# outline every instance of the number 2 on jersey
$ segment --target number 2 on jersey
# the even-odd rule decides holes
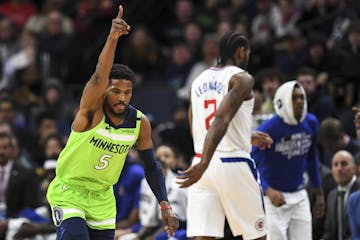
[[[204,108],[206,109],[210,109],[211,111],[211,112],[205,119],[205,124],[206,130],[208,130],[210,126],[212,119],[215,117],[217,109],[216,99],[212,99],[210,100],[205,100],[204,103]]]

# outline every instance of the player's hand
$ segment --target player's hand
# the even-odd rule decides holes
[[[179,222],[178,218],[171,208],[161,208],[161,213],[163,222],[165,226],[164,228],[167,233],[168,237],[173,236],[177,230],[179,226]],[[169,204],[165,202],[161,202],[160,205],[164,204],[169,206]]]
[[[325,213],[325,199],[323,194],[316,194],[315,204],[313,212],[315,218],[318,219],[323,217]]]
[[[26,222],[22,224],[18,231],[14,236],[14,239],[17,239],[32,238],[39,233],[39,228],[38,224],[30,223],[26,223]]]
[[[251,143],[252,145],[257,147],[261,150],[263,150],[267,148],[270,148],[273,143],[273,141],[269,134],[260,131],[256,131],[252,133],[251,139]]]
[[[118,14],[116,18],[112,20],[112,24],[109,36],[114,37],[112,38],[118,39],[120,36],[128,34],[131,28],[122,18],[123,16],[123,8],[120,4],[119,7]]]
[[[179,181],[176,183],[180,185],[180,188],[185,188],[190,186],[198,181],[201,177],[205,171],[207,167],[201,162],[200,162],[196,164],[195,164],[189,168],[184,171],[178,171],[178,172],[180,175],[176,177],[181,181]]]
[[[274,206],[279,207],[286,203],[283,194],[281,192],[274,189],[270,187],[266,189],[266,196],[268,196]]]

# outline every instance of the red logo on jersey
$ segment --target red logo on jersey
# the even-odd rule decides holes
[[[255,228],[259,231],[263,231],[265,227],[265,223],[263,218],[259,218],[256,222],[255,224]]]

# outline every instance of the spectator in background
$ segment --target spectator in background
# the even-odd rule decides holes
[[[239,21],[234,24],[234,31],[236,31],[240,33],[249,38],[250,38],[250,32],[248,22],[243,21]]]
[[[137,233],[131,233],[127,236],[125,235],[120,237],[119,240],[126,239],[148,239],[163,240],[168,239],[166,232],[163,231],[160,210],[158,206],[157,201],[145,179],[141,181],[139,205],[139,214],[141,226]],[[187,190],[181,189],[177,183],[176,175],[170,170],[168,151],[163,151],[164,146],[168,147],[169,146],[160,144],[155,151],[155,156],[158,160],[165,178],[165,183],[169,201],[175,213],[179,218],[180,225],[178,231],[176,231],[174,238],[180,240],[186,240],[186,218],[187,196]],[[175,156],[175,151],[170,147],[170,155]],[[115,233],[115,240],[119,236]]]
[[[160,70],[160,66],[162,59],[160,52],[156,43],[153,37],[147,29],[143,26],[137,26],[133,31],[129,38],[127,45],[123,49],[123,54],[122,61],[134,70],[136,74],[136,84],[146,83],[146,82],[150,81],[152,82],[160,79],[156,73]]]
[[[251,8],[251,3],[245,0],[231,0],[231,8],[233,12],[234,22],[239,23],[243,23],[247,25],[251,20],[254,13],[254,9]],[[243,34],[247,37],[249,37],[249,30],[247,30],[248,34],[246,34],[238,29],[235,28],[234,30],[239,32],[239,33]],[[249,26],[246,27],[249,28]]]
[[[264,121],[271,118],[273,115],[272,113],[270,114],[263,113],[262,106],[264,102],[264,97],[262,93],[262,92],[257,89],[255,89],[254,92],[254,108],[252,114],[253,119],[252,126],[252,130],[255,131],[260,124]]]
[[[42,4],[41,11],[36,14],[32,15],[27,21],[24,27],[25,30],[30,31],[35,33],[39,33],[45,31],[46,25],[47,14],[53,11],[62,11],[63,6],[65,2],[66,1],[58,0],[45,0]],[[73,32],[73,28],[72,21],[69,17],[65,16],[63,16],[63,22],[62,27],[64,32],[69,33],[69,34]]]
[[[195,22],[188,22],[184,27],[184,32],[183,34],[185,43],[188,45],[192,53],[193,58],[195,61],[199,61],[202,57],[202,43],[203,35],[202,30],[199,25]]]
[[[7,18],[3,18],[1,19],[0,20],[0,59],[3,64],[8,60],[11,55],[15,53],[17,49],[16,42],[16,38],[15,29],[11,20]],[[1,83],[1,86],[3,86],[3,83]]]
[[[23,210],[28,207],[33,208],[38,207],[40,203],[39,198],[39,185],[34,172],[25,168],[18,163],[10,159],[10,154],[11,140],[9,135],[0,132],[0,212],[3,219],[15,218]],[[7,224],[7,220],[1,220],[0,225],[0,236],[6,234]]]
[[[303,31],[304,36],[308,37],[310,31],[315,31],[320,33],[326,35],[330,34],[333,22],[333,17],[328,17],[329,11],[327,7],[327,1],[319,0],[314,1],[306,1],[302,9],[302,13],[297,23],[297,27]]]
[[[12,98],[8,97],[3,97],[1,98],[0,99],[0,121],[4,121],[10,125],[13,132],[21,141],[23,143],[25,143],[27,139],[28,135],[26,128],[24,117],[17,105],[16,103]]]
[[[183,31],[185,26],[193,20],[194,10],[194,6],[193,1],[189,0],[176,0],[174,5],[173,14],[176,18],[171,21],[166,23],[163,28],[161,34],[164,38],[164,44],[167,46],[171,46],[175,41],[179,41],[183,36]]]
[[[327,166],[331,168],[331,161],[334,153],[340,150],[345,150],[349,152],[354,156],[356,153],[360,152],[360,142],[354,139],[343,130],[342,124],[339,119],[333,118],[327,118],[322,121],[319,128],[318,137],[321,148],[322,157],[321,162]]]
[[[203,4],[200,9],[198,9],[196,16],[195,14],[195,19],[199,24],[204,31],[204,32],[208,33],[214,31],[214,27],[217,23],[217,15],[216,13],[219,2],[219,0],[205,0]]]
[[[57,11],[52,11],[47,14],[46,21],[45,30],[39,33],[39,50],[41,54],[41,59],[43,67],[49,71],[43,76],[44,78],[53,77],[58,77],[63,79],[67,79],[69,53],[70,35],[63,30],[63,23],[64,19],[62,13]]]
[[[36,8],[33,6],[31,2],[24,0],[8,0],[4,3],[0,4],[0,15],[1,15],[12,20],[17,28],[20,29],[24,26],[26,22],[29,17],[37,12]]]
[[[29,147],[28,149],[31,156],[34,161],[38,166],[42,166],[45,159],[44,160],[42,153],[38,151],[45,144],[45,140],[51,135],[56,134],[58,134],[58,130],[57,121],[56,117],[51,113],[49,112],[41,112],[36,118],[36,129],[34,133],[32,133],[32,137],[31,141],[28,142]]]
[[[347,94],[351,94],[353,96],[352,101],[353,102],[349,102],[350,107],[351,106],[359,101],[360,101],[359,95],[360,87],[359,81],[360,77],[360,60],[359,62],[360,56],[360,20],[354,20],[349,27],[347,37],[345,41],[344,45],[341,49],[342,56],[342,60],[340,63],[342,75],[344,76],[345,83],[348,85]]]
[[[216,34],[220,37],[224,36],[227,32],[231,31],[233,27],[232,24],[232,22],[228,21],[226,21],[222,20],[224,21],[219,21],[216,26]]]
[[[260,81],[262,91],[264,98],[263,105],[262,103],[261,109],[263,114],[271,114],[275,113],[273,102],[275,94],[278,88],[279,88],[283,81],[283,77],[281,73],[275,69],[271,68],[272,69],[266,69],[260,72],[258,78],[259,83]]]
[[[183,102],[179,102],[174,108],[171,121],[163,123],[158,125],[154,131],[154,136],[155,140],[158,144],[163,143],[169,143],[175,146],[182,154],[185,162],[188,163],[190,162],[190,158],[194,155],[194,152],[192,144],[192,138],[190,134],[190,131],[188,123],[187,114],[187,108]]]
[[[39,65],[35,63],[30,64],[24,68],[19,70],[15,73],[16,77],[15,85],[18,85],[14,90],[13,95],[14,97],[22,108],[25,114],[27,115],[27,111],[31,111],[32,108],[37,107],[40,103],[41,99],[42,87],[42,81],[40,69]]]
[[[113,186],[116,202],[116,207],[117,211],[116,218],[116,229],[117,237],[133,231],[138,231],[140,227],[139,218],[139,198],[141,181],[144,179],[144,171],[143,167],[139,163],[139,159],[133,159],[128,155],[119,179],[117,183]]]
[[[288,78],[293,79],[297,70],[303,65],[304,54],[302,46],[302,40],[300,35],[296,32],[289,32],[279,41],[279,45],[283,44],[283,47],[279,49],[276,53],[275,60],[275,65],[277,69],[281,72]]]
[[[37,166],[36,165],[32,160],[28,152],[25,148],[20,145],[18,138],[14,134],[9,123],[1,121],[0,122],[0,133],[9,135],[11,144],[10,149],[10,157],[8,158],[12,159],[22,166],[29,169],[33,169]]]
[[[360,140],[360,107],[353,107],[352,110],[353,111],[355,115],[354,116],[354,120],[353,120],[355,124],[354,124],[355,126],[357,139]]]
[[[208,68],[212,66],[215,66],[219,51],[219,38],[217,35],[213,34],[208,34],[210,35],[205,35],[202,45],[202,60],[195,63],[192,67],[188,76],[186,80],[185,86],[179,89],[178,92],[178,97],[183,100],[188,101],[190,92],[191,85],[194,79],[202,72]]]
[[[186,163],[180,155],[178,150],[173,144],[165,143],[161,143],[157,148],[157,152],[159,156],[161,156],[162,161],[164,161],[165,165],[176,174],[177,174],[178,170],[183,170],[190,166]]]
[[[316,193],[316,197],[314,211],[314,218],[318,218],[322,217],[324,213],[325,203],[321,182],[319,168],[319,163],[316,149],[318,122],[315,116],[307,112],[307,108],[306,95],[304,90],[295,80],[282,84],[276,92],[274,99],[274,106],[276,115],[259,126],[258,130],[269,134],[274,142],[272,147],[261,151],[258,147],[253,147],[252,156],[259,170],[262,187],[265,194],[264,200],[268,227],[268,235],[270,239],[312,239],[312,230],[311,213],[309,201],[303,177],[304,172],[307,171]]]
[[[22,84],[17,81],[15,73],[19,70],[26,68],[30,65],[35,64],[39,56],[38,52],[37,39],[34,33],[25,30],[21,32],[20,41],[20,47],[13,55],[9,57],[5,63],[4,75],[5,81],[2,86],[7,88],[14,89],[19,88]]]
[[[258,11],[256,16],[253,18],[251,26],[252,37],[251,42],[255,44],[266,45],[271,42],[275,39],[284,35],[284,32],[282,28],[280,11],[277,5],[270,0],[256,0],[256,7]]]
[[[17,162],[22,166],[28,169],[34,169],[37,167],[36,166],[35,162],[33,162],[27,150],[22,147],[19,142],[17,137],[15,135],[11,134],[10,137],[10,143],[11,141],[10,148],[10,159],[12,159]]]
[[[41,183],[41,201],[42,205],[35,209],[26,209],[20,213],[19,217],[14,219],[10,220],[7,239],[28,239],[37,240],[35,239],[54,240],[56,237],[56,229],[51,220],[51,210],[46,199],[46,192],[50,182],[55,176],[56,165],[57,163],[56,159],[49,159],[44,162],[43,168],[45,171],[45,179]]]
[[[352,155],[349,151],[341,150],[335,153],[332,160],[332,171],[337,187],[332,190],[329,194],[327,198],[327,207],[324,234],[321,239],[323,240],[344,239],[350,239],[351,234],[350,229],[349,221],[346,213],[345,208],[349,195],[354,192],[360,189],[360,184],[356,180],[356,168],[354,160]]]
[[[280,0],[279,3],[279,8],[281,20],[281,25],[280,27],[282,28],[280,36],[281,38],[281,34],[284,36],[291,33],[298,32],[298,30],[296,27],[296,23],[300,16],[300,12],[299,11],[296,7],[293,0]]]
[[[183,42],[176,42],[172,48],[171,53],[171,57],[166,65],[164,78],[165,82],[175,90],[180,88],[184,86],[189,73],[192,66],[193,60],[192,52],[187,44]]]
[[[74,99],[73,98],[68,91],[65,91],[63,82],[57,78],[51,78],[46,80],[47,81],[43,84],[42,93],[42,98],[43,102],[36,107],[36,109],[33,109],[32,115],[36,115],[42,112],[47,112],[52,113],[56,118],[59,126],[59,134],[62,136],[67,136],[70,132],[71,127],[71,123],[73,119],[73,115],[75,107]],[[58,110],[61,109],[61,111]]]
[[[315,70],[308,68],[303,68],[298,71],[296,79],[302,86],[306,93],[308,105],[308,111],[316,116],[320,122],[328,117],[332,117],[334,113],[334,107],[332,102],[330,98],[326,93],[326,89],[323,88],[323,86],[318,86],[316,81],[317,77]]]
[[[48,159],[57,159],[60,153],[64,147],[65,145],[63,141],[60,136],[55,133],[50,133],[44,140],[44,142],[41,149],[43,150],[43,161],[45,161]]]
[[[319,72],[328,72],[330,79],[335,76],[339,75],[340,69],[339,61],[340,56],[336,56],[332,50],[327,48],[326,43],[326,37],[318,32],[311,32],[308,37],[306,46],[305,47],[305,54],[303,62],[303,66],[307,66],[317,70]]]

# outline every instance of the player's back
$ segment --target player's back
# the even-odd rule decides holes
[[[210,68],[206,70],[195,79],[192,85],[191,92],[192,114],[192,130],[194,142],[194,149],[196,153],[201,153],[205,139],[206,133],[215,117],[216,112],[228,90],[228,85],[232,76],[243,71],[242,69],[234,66],[228,66],[221,68]],[[233,154],[237,156],[248,157],[251,149],[251,126],[252,118],[251,116],[253,108],[254,98],[243,102],[241,106],[230,123],[227,132],[219,144],[216,151]]]

